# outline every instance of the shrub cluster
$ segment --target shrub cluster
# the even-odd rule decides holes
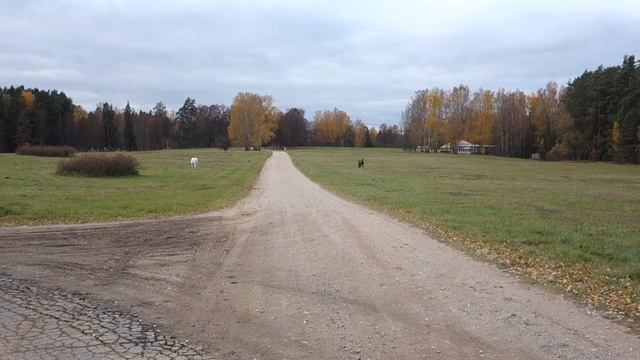
[[[117,176],[138,175],[139,162],[132,156],[121,154],[110,155],[102,154],[85,154],[62,161],[58,164],[57,174],[62,175],[79,175],[100,177],[105,176]]]
[[[68,157],[76,153],[76,148],[69,146],[39,146],[25,145],[17,148],[16,150],[16,154],[21,155],[41,156],[58,157]]]

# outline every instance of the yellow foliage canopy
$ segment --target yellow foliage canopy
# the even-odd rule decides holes
[[[322,112],[316,112],[314,116],[314,122],[315,138],[318,143],[324,145],[344,145],[345,138],[349,129],[351,126],[351,120],[348,114],[341,110],[335,108],[332,110],[326,110]]]
[[[366,146],[367,138],[369,134],[369,130],[366,126],[362,121],[358,119],[355,123],[354,127],[355,137],[355,146],[358,147],[364,147]]]
[[[273,104],[273,99],[269,96],[261,96],[257,94],[248,92],[240,92],[234,98],[231,110],[231,114],[230,123],[228,129],[230,138],[234,146],[251,147],[259,147],[271,140],[274,136],[277,128],[278,119],[281,114]]]
[[[86,111],[82,106],[79,105],[74,108],[73,115],[73,117],[75,124],[79,127],[83,126],[86,122],[88,117],[88,115]]]
[[[369,137],[372,144],[376,144],[377,139],[377,135],[378,133],[375,127],[371,127],[369,130]]]
[[[444,104],[445,96],[444,91],[435,88],[429,92],[426,97],[427,108],[426,135],[426,145],[428,149],[437,150],[438,140],[440,138],[442,131],[442,124],[444,120]]]
[[[475,144],[484,145],[489,145],[493,144],[494,134],[494,127],[496,119],[496,113],[495,109],[496,105],[495,96],[493,92],[489,90],[476,92],[471,103],[471,115],[466,127],[465,132],[468,141]]]
[[[35,103],[35,98],[36,100],[35,94],[25,90],[24,89],[21,93],[20,97],[26,112],[30,112],[33,110]]]

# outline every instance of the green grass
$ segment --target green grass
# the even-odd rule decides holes
[[[611,278],[628,279],[637,287],[640,283],[640,166],[619,165],[604,163],[544,162],[488,156],[411,153],[395,149],[335,149],[309,149],[290,152],[296,166],[309,177],[331,190],[351,197],[378,208],[436,225],[441,229],[465,235],[491,246],[512,248],[539,259],[557,264],[586,266],[597,274]],[[357,169],[356,160],[362,156],[366,159],[365,169]]]
[[[247,194],[257,177],[270,152],[223,151],[214,149],[190,149],[131,153],[140,163],[140,175],[112,178],[97,178],[77,176],[59,176],[55,174],[57,164],[61,159],[30,156],[17,156],[13,154],[0,154],[0,226],[49,223],[85,222],[135,218],[146,218],[179,214],[189,214],[222,208],[233,203]],[[199,157],[200,170],[191,171],[189,161],[192,156]]]

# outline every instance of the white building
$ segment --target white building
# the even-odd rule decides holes
[[[471,143],[465,140],[459,140],[456,145],[456,152],[459,154],[485,154],[492,153],[494,146],[492,145],[479,145]],[[439,148],[438,152],[445,153],[451,153],[451,148],[450,144],[445,144]]]
[[[461,140],[457,142],[457,153],[460,154],[466,154],[479,153],[479,145],[476,145],[469,142],[465,140]]]

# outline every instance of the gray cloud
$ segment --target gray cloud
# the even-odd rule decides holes
[[[303,107],[310,114],[317,110],[338,107],[371,125],[397,122],[405,103],[415,90],[437,86],[447,88],[464,82],[472,88],[504,88],[532,91],[552,80],[562,83],[599,64],[612,65],[620,63],[624,54],[638,53],[640,6],[636,1],[601,2],[579,1],[490,1],[477,2],[353,1],[300,2],[296,1],[23,1],[0,0],[2,31],[0,35],[0,86],[20,85],[63,90],[85,107],[92,108],[101,100],[121,105],[130,100],[137,108],[148,109],[159,100],[176,110],[188,95],[202,103],[230,103],[237,91],[252,91],[272,95],[280,108]]]

